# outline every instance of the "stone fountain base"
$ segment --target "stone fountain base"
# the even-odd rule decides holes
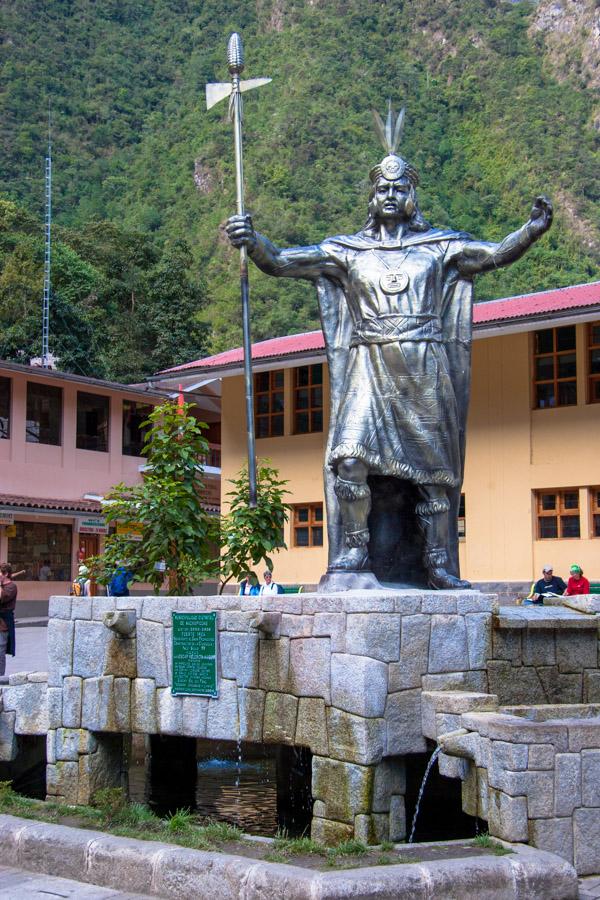
[[[413,592],[351,592],[258,598],[231,597],[53,598],[50,604],[48,706],[48,795],[70,802],[84,803],[115,766],[120,736],[132,733],[178,735],[224,740],[300,745],[312,751],[313,837],[328,842],[354,837],[365,842],[403,839],[406,833],[404,755],[428,750],[421,726],[421,690],[487,690],[486,663],[491,651],[493,597],[473,592]],[[171,695],[171,621],[172,611],[217,611],[219,639],[219,696],[215,698]],[[105,626],[118,609],[136,610],[136,628],[129,636]]]
[[[438,734],[460,728],[460,715],[497,711],[498,704],[579,703],[593,702],[600,687],[598,664],[598,620],[595,613],[543,608],[498,608],[493,596],[474,591],[448,592],[407,590],[288,595],[262,598],[223,596],[211,597],[51,598],[48,637],[50,666],[46,682],[40,673],[12,677],[2,692],[3,710],[0,714],[0,758],[11,759],[17,751],[14,735],[47,733],[47,794],[68,803],[87,803],[97,788],[122,783],[124,750],[131,734],[168,735],[307,747],[312,752],[312,837],[329,843],[353,837],[365,842],[405,839],[406,755],[427,753]],[[218,698],[172,695],[171,637],[173,612],[218,612]],[[499,834],[502,838],[540,843],[543,827]],[[466,762],[443,756],[444,775],[464,778]],[[484,808],[465,801],[467,811],[483,816]],[[439,710],[432,712],[431,697],[441,697]],[[443,704],[461,695],[455,711]]]

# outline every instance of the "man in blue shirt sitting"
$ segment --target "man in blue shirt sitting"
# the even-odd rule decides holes
[[[557,595],[562,596],[567,587],[566,583],[558,576],[553,576],[553,569],[551,565],[547,565],[542,568],[543,577],[536,582],[529,600],[524,603],[539,605],[543,605],[544,601],[544,596],[551,595]]]

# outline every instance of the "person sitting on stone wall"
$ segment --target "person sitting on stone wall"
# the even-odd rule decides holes
[[[550,565],[545,565],[542,570],[542,578],[535,582],[532,588],[532,592],[525,602],[525,605],[543,605],[545,596],[562,596],[567,588],[567,585],[561,577],[553,575],[553,567]]]
[[[565,596],[582,595],[589,595],[590,591],[590,584],[588,579],[584,577],[582,568],[577,564],[573,564],[570,568],[570,576],[568,580],[567,587],[564,593]]]

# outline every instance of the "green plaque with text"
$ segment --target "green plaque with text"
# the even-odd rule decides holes
[[[184,613],[172,612],[172,694],[202,695],[218,697],[217,678],[217,631],[216,612],[202,613]]]

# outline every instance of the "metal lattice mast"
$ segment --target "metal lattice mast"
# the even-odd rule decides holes
[[[43,367],[49,368],[49,316],[51,281],[51,231],[52,209],[52,161],[50,127],[49,123],[48,152],[45,162],[45,244],[44,267],[43,305],[42,328],[42,346],[41,359]]]

